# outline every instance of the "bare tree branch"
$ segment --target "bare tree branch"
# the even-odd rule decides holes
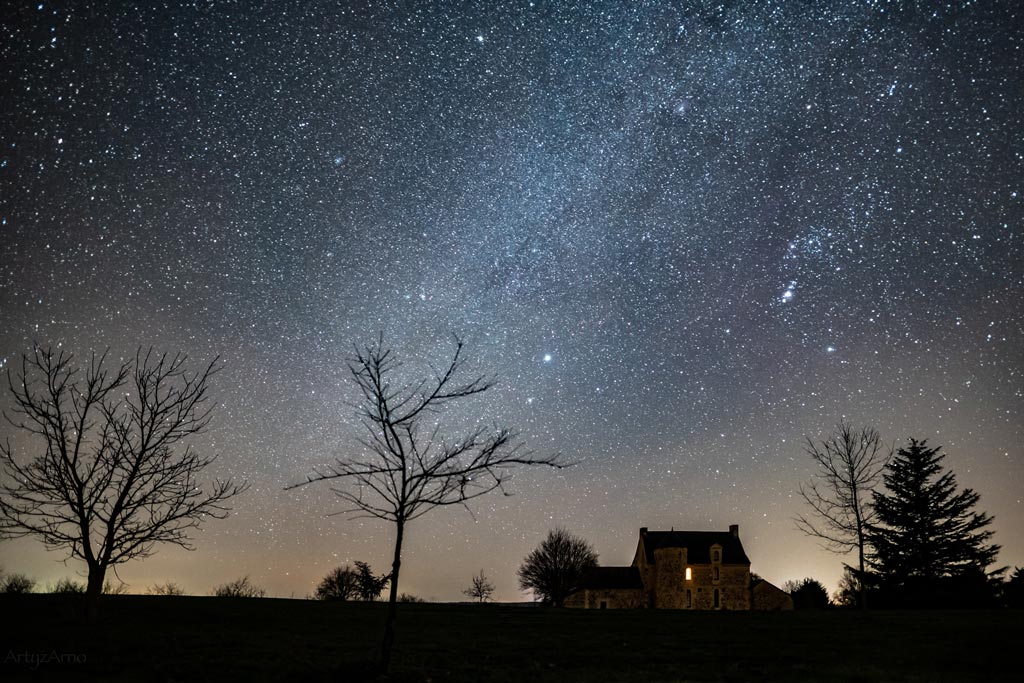
[[[891,447],[886,450],[877,431],[868,427],[857,429],[842,419],[832,434],[818,444],[808,438],[804,449],[815,463],[817,469],[810,482],[800,485],[799,493],[811,510],[808,515],[801,514],[794,518],[797,528],[806,534],[822,541],[822,546],[838,554],[844,554],[858,550],[862,606],[864,598],[862,579],[865,571],[865,548],[869,527],[876,517],[870,502],[871,493],[880,481],[882,472],[893,451]]]
[[[394,377],[401,364],[381,336],[366,347],[356,347],[347,367],[362,399],[353,406],[366,434],[360,441],[367,453],[342,458],[306,477],[305,481],[286,487],[286,491],[326,480],[340,484],[331,490],[349,506],[342,513],[384,519],[397,525],[391,576],[389,607],[381,660],[382,670],[387,670],[394,634],[393,629],[404,525],[434,509],[460,505],[494,491],[503,492],[514,467],[542,465],[559,469],[568,466],[558,455],[538,456],[517,442],[518,431],[502,426],[476,428],[451,441],[439,436],[439,427],[425,430],[423,420],[456,401],[486,392],[494,386],[493,380],[483,375],[461,380],[464,369],[463,342],[456,337],[454,354],[444,370],[433,369],[433,376],[403,385],[394,384]]]
[[[486,576],[482,568],[478,575],[473,575],[471,584],[467,589],[463,590],[463,594],[473,599],[482,604],[490,600],[495,590],[494,586]]]
[[[186,370],[186,355],[157,355],[150,349],[108,371],[107,354],[93,355],[84,371],[73,366],[73,355],[35,347],[31,356],[24,355],[19,373],[7,372],[8,386],[16,401],[6,422],[34,437],[40,452],[25,459],[16,456],[8,441],[0,446],[0,537],[36,536],[49,548],[66,550],[69,557],[85,560],[89,575],[87,594],[90,616],[95,616],[95,602],[102,590],[106,571],[130,560],[150,556],[158,543],[168,543],[192,549],[188,534],[208,518],[222,519],[228,512],[227,502],[248,486],[219,480],[204,492],[197,478],[215,459],[200,456],[181,442],[206,430],[213,412],[208,400],[208,381],[217,371],[217,359],[196,373]]]

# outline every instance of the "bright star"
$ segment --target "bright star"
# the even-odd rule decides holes
[[[546,353],[543,357],[543,362],[548,363],[552,362],[552,355]]]

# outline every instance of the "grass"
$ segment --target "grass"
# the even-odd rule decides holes
[[[706,681],[1019,681],[1017,644],[1024,641],[1024,618],[1015,611],[869,612],[844,611],[767,613],[555,610],[517,606],[401,604],[392,680],[399,681]],[[0,596],[0,680],[277,681],[375,680],[370,663],[376,657],[384,616],[384,604],[328,603],[296,600],[145,596],[106,596],[99,624],[86,630],[74,619],[71,595]],[[52,661],[34,663],[32,655]]]

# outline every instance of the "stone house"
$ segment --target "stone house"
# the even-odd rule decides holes
[[[751,580],[750,563],[740,540],[738,525],[731,525],[728,532],[684,531],[650,531],[645,527],[640,529],[638,543],[632,564],[627,567],[597,567],[585,576],[581,589],[573,593],[565,603],[567,607],[599,609],[610,608],[644,608],[711,610],[793,609],[789,595],[762,579]]]

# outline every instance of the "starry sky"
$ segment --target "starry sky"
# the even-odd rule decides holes
[[[441,416],[449,431],[496,420],[519,428],[528,447],[578,462],[567,471],[520,470],[506,496],[429,514],[408,529],[401,590],[437,600],[454,600],[482,567],[502,600],[520,600],[514,569],[550,528],[560,524],[590,540],[606,565],[630,563],[639,527],[722,530],[736,522],[755,571],[775,582],[812,575],[834,589],[842,562],[794,529],[798,484],[813,472],[800,441],[824,436],[840,418],[876,427],[888,443],[914,436],[944,446],[960,484],[975,488],[994,519],[1001,564],[1024,564],[1024,186],[1022,118],[1024,16],[1016,2],[470,2],[267,2],[16,2],[5,9],[0,30],[0,365],[9,366],[36,341],[85,355],[108,346],[116,357],[143,345],[225,363],[214,383],[215,421],[194,446],[220,456],[210,473],[252,482],[230,518],[195,534],[196,552],[167,548],[118,572],[134,592],[168,579],[199,595],[244,573],[277,596],[305,596],[331,567],[360,558],[385,571],[393,530],[382,522],[326,516],[341,506],[325,486],[282,491],[317,466],[360,449],[345,364],[353,345],[384,333],[414,376],[448,359],[453,332],[466,340],[470,369],[497,375],[498,388]],[[0,564],[48,583],[82,569],[28,539],[0,544]],[[5,425],[17,448],[31,446]]]

